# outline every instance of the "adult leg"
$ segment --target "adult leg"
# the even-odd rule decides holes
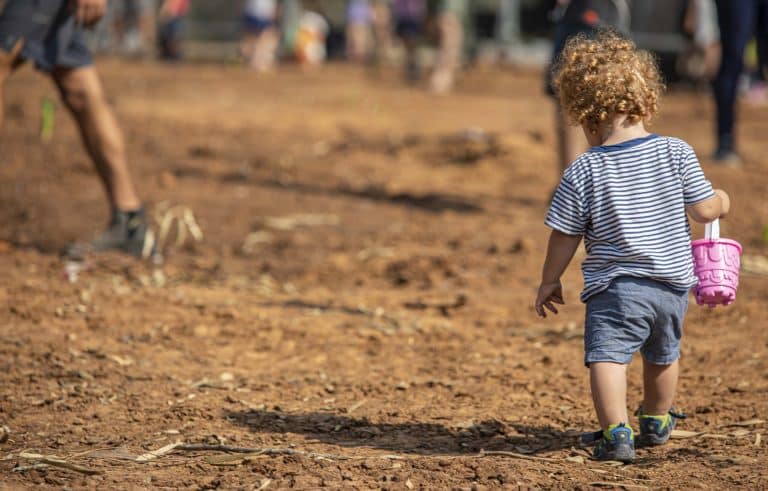
[[[768,0],[758,0],[758,6],[756,16],[756,27],[755,32],[757,43],[758,67],[760,79],[764,81],[768,80]]]
[[[643,359],[643,369],[644,397],[642,407],[644,414],[653,415],[666,415],[672,406],[676,391],[679,374],[679,361],[677,360],[668,365],[656,365]]]
[[[0,131],[3,127],[4,117],[4,88],[5,82],[12,72],[21,64],[21,60],[19,56],[23,45],[23,41],[19,40],[13,47],[10,52],[6,52],[0,49]]]
[[[561,173],[580,155],[588,150],[588,144],[584,136],[582,128],[578,126],[569,125],[568,121],[562,110],[559,103],[556,103],[555,112],[555,120],[558,143],[558,160]]]
[[[743,56],[746,45],[752,35],[755,16],[755,0],[716,0],[722,50],[722,56],[720,68],[714,82],[714,90],[717,113],[717,132],[718,146],[715,156],[716,160],[727,161],[736,158],[734,152],[735,147],[734,136],[736,98],[739,78],[743,69]]]
[[[116,210],[129,211],[138,210],[141,205],[132,180],[127,163],[125,146],[122,132],[111,109],[108,104],[98,75],[94,67],[90,65],[77,68],[59,68],[54,71],[53,76],[66,106],[72,114],[79,128],[84,145],[92,160],[101,179],[110,204]]]
[[[447,8],[440,16],[438,22],[440,33],[440,45],[437,64],[431,79],[431,87],[432,91],[439,94],[443,94],[451,91],[454,83],[455,76],[461,62],[463,43],[464,45],[464,34],[462,19],[459,12]]]

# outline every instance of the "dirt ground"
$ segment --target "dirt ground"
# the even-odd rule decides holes
[[[104,60],[101,69],[108,93],[125,130],[134,173],[150,209],[160,212],[178,204],[190,208],[205,237],[198,242],[188,234],[180,248],[173,245],[176,223],[164,248],[165,262],[155,266],[112,254],[92,259],[72,283],[58,252],[71,241],[90,237],[108,220],[103,195],[71,122],[58,102],[52,140],[41,142],[41,104],[56,95],[50,83],[27,67],[8,83],[6,121],[0,149],[0,421],[12,432],[0,447],[0,488],[137,488],[260,489],[332,487],[406,489],[579,488],[768,489],[768,276],[744,272],[736,304],[711,310],[691,304],[686,325],[678,406],[690,416],[678,428],[691,432],[661,448],[639,449],[636,464],[624,466],[593,462],[577,444],[579,433],[596,429],[582,356],[583,305],[577,301],[582,278],[575,262],[564,278],[568,304],[559,316],[538,320],[532,308],[548,231],[542,224],[548,196],[557,179],[550,102],[542,95],[540,74],[482,70],[464,76],[456,95],[440,98],[400,84],[395,73],[374,73],[338,65],[306,73],[292,67],[262,78],[235,66],[165,66]],[[737,169],[718,168],[703,158],[704,171],[715,184],[733,192],[733,214],[723,223],[724,235],[740,240],[749,256],[768,256],[763,230],[768,224],[768,120],[765,108],[743,108],[740,131],[745,165]],[[707,93],[677,91],[666,97],[656,131],[685,138],[705,157],[711,150],[712,107]],[[204,452],[181,448],[141,463],[135,457],[174,443],[214,445]],[[24,457],[23,452],[54,456],[99,473],[91,475]],[[639,362],[630,366],[630,409],[641,401]],[[214,451],[216,445],[269,449],[244,455]]]

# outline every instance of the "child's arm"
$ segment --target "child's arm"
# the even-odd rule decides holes
[[[535,304],[536,311],[542,317],[546,317],[546,311],[544,307],[554,313],[558,313],[554,304],[564,304],[560,278],[570,262],[582,238],[582,235],[568,235],[553,229],[549,240],[546,259],[543,267],[541,284],[539,288]]]
[[[719,218],[723,218],[728,214],[730,207],[730,200],[728,194],[724,191],[720,189],[716,189],[713,197],[686,207],[686,211],[693,220],[700,223],[709,223]]]

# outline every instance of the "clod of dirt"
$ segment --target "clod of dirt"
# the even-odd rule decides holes
[[[177,179],[173,172],[166,170],[160,174],[159,179],[160,187],[164,189],[170,189],[176,186],[177,182]]]
[[[393,261],[387,265],[385,273],[386,277],[391,281],[394,286],[416,286],[423,289],[428,289],[445,278],[455,277],[455,274],[443,257],[437,256],[433,257],[416,257],[403,260]]]
[[[188,150],[188,156],[195,158],[212,158],[216,156],[216,152],[212,148],[205,146],[191,146]]]
[[[463,130],[455,134],[443,137],[440,142],[440,152],[444,158],[450,162],[458,164],[467,165],[475,164],[483,158],[496,157],[502,154],[503,152],[497,135],[487,132],[481,128],[471,127]]]

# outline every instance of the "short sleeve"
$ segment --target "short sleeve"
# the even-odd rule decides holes
[[[682,155],[682,166],[681,171],[684,202],[687,207],[710,198],[714,196],[714,191],[711,184],[706,178],[702,170],[699,162],[693,150],[690,146],[686,145]]]
[[[545,220],[545,224],[549,227],[553,229],[568,235],[583,235],[587,228],[588,219],[587,212],[587,208],[576,186],[568,178],[563,178],[557,188]]]

